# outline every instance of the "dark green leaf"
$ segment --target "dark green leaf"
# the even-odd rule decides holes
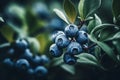
[[[87,29],[88,29],[88,33],[89,33],[93,30],[92,29],[101,24],[102,24],[102,22],[100,18],[95,14],[94,17],[94,19],[89,22]]]
[[[100,42],[98,41],[97,43],[108,56],[112,59],[118,63],[119,63],[119,62],[111,47],[110,47],[106,44],[102,42]]]
[[[73,23],[74,23],[76,18],[77,14],[75,7],[71,1],[69,0],[64,0],[64,9],[67,15],[70,22]]]
[[[102,41],[106,41],[111,39],[115,37],[113,37],[117,32],[117,30],[113,27],[114,28],[109,27],[107,28],[103,28],[105,29],[101,30],[100,35],[100,39],[98,40]]]
[[[113,43],[116,49],[120,56],[120,39],[116,39],[118,40],[114,40]]]
[[[64,20],[68,25],[69,23],[66,17],[63,13],[63,12],[57,9],[52,10],[57,14],[57,16],[61,18],[63,20]]]
[[[99,64],[97,60],[93,55],[87,53],[83,53],[78,56],[79,58],[77,62],[81,64],[91,65],[98,66],[99,66]]]
[[[13,40],[13,38],[14,32],[12,28],[8,26],[4,26],[0,28],[0,31],[1,33],[6,39],[7,40],[10,42],[14,41]]]
[[[64,64],[60,66],[62,67],[62,68],[68,72],[74,75],[75,73],[75,67],[70,65]]]
[[[96,46],[95,49],[95,57],[99,60],[101,56],[101,48],[98,46]]]
[[[113,15],[115,16],[116,20],[120,14],[120,0],[113,0],[112,9],[113,11]]]
[[[82,20],[84,20],[94,13],[100,6],[101,4],[101,0],[80,0],[78,7],[79,13]]]

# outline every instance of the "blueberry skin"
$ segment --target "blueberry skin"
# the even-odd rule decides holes
[[[61,19],[57,18],[53,18],[50,23],[49,27],[52,28],[53,31],[58,30],[63,30],[64,28],[64,23]]]
[[[68,46],[70,42],[70,40],[65,36],[67,35],[61,34],[57,36],[55,40],[56,45],[61,48],[64,48]]]
[[[14,62],[9,58],[5,58],[3,61],[3,65],[4,64],[8,67],[13,67],[14,66]]]
[[[23,39],[19,39],[15,41],[12,45],[13,47],[16,51],[17,52],[24,52],[28,47],[29,46],[27,41]]]
[[[33,4],[33,8],[32,9],[34,14],[40,19],[45,20],[49,19],[49,11],[47,7],[44,3],[40,2],[37,2]]]
[[[55,57],[59,57],[63,54],[63,50],[59,48],[58,47],[56,44],[52,44],[50,47],[49,51],[52,56]]]
[[[18,59],[16,62],[16,67],[21,70],[27,70],[30,66],[29,62],[25,59]]]
[[[39,77],[43,77],[44,76],[48,73],[47,69],[43,66],[37,66],[34,71],[35,75],[35,76]]]
[[[48,57],[45,55],[41,55],[41,59],[43,64],[48,63],[50,61]]]
[[[37,55],[33,56],[30,62],[32,67],[35,67],[39,65],[42,65],[42,60],[41,56]]]
[[[84,31],[79,31],[78,34],[77,38],[76,36],[76,41],[81,44],[84,44],[88,42],[88,37],[86,32]]]
[[[76,37],[76,36],[78,32],[78,27],[76,25],[72,24],[71,24],[67,26],[66,25],[65,32],[65,33],[67,37],[72,37],[70,38]]]
[[[68,54],[70,53],[65,53],[63,57],[64,62],[67,64],[72,65],[76,63],[76,58],[72,55]]]
[[[83,51],[81,45],[77,42],[71,42],[67,48],[67,52],[71,55],[77,55],[81,53]]]
[[[26,49],[24,53],[19,57],[21,58],[23,58],[29,60],[33,57],[32,51],[31,53],[30,49]]]
[[[56,37],[61,34],[65,34],[64,35],[66,34],[62,31],[58,31],[52,35],[52,41],[55,42]]]
[[[34,73],[34,69],[30,68],[27,70],[27,72],[29,75],[33,75]]]

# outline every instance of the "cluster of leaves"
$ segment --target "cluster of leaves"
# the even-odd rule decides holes
[[[109,23],[104,23],[96,13],[97,9],[100,8],[101,4],[101,0],[80,0],[79,4],[78,5],[78,9],[79,15],[77,15],[77,11],[75,7],[75,6],[72,1],[68,0],[64,0],[64,8],[65,14],[64,12],[60,10],[55,8],[54,11],[60,18],[68,24],[73,23],[74,25],[76,21],[77,22],[81,24],[77,26],[81,27],[80,28],[84,25],[86,25],[88,35],[90,40],[93,44],[88,46],[91,48],[94,47],[94,51],[93,54],[87,53],[82,53],[79,55],[78,64],[85,65],[90,65],[95,66],[103,70],[106,70],[118,68],[120,65],[120,46],[119,47],[120,41],[120,22],[119,20],[120,16],[119,3],[120,1],[118,0],[113,0],[112,4],[113,20],[113,24]],[[69,66],[63,63],[62,62],[61,58],[58,59],[54,61],[56,61],[55,65],[60,65],[66,70],[72,73],[74,73],[73,69],[69,68],[65,69]],[[78,16],[79,20],[77,21],[76,17]],[[106,60],[107,62],[107,63],[105,62]],[[71,67],[73,68],[75,66]]]

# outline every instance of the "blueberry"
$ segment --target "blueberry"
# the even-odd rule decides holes
[[[67,35],[61,34],[57,36],[55,40],[56,45],[61,48],[64,48],[68,46],[70,42],[69,38],[68,40],[66,36]]]
[[[61,34],[65,34],[64,33],[63,31],[58,31],[52,35],[52,41],[55,42],[56,37]]]
[[[33,13],[40,19],[44,20],[48,20],[49,18],[49,11],[47,7],[44,3],[40,2],[37,2],[33,4]]]
[[[72,55],[76,55],[81,53],[83,51],[81,45],[79,43],[75,42],[71,42],[67,48],[67,52]]]
[[[29,62],[25,59],[18,59],[16,62],[16,67],[19,69],[23,70],[27,70],[30,66]]]
[[[34,69],[30,68],[27,70],[27,72],[29,75],[33,75],[34,73]]]
[[[9,67],[13,67],[14,66],[14,62],[9,58],[5,58],[3,61],[3,65],[4,64]]]
[[[70,53],[65,53],[63,58],[65,63],[71,65],[72,65],[76,63],[76,58],[72,55],[68,54]]]
[[[81,44],[84,44],[88,42],[88,37],[86,32],[84,31],[79,31],[78,34],[77,38],[76,36],[76,41]]]
[[[59,57],[63,54],[63,50],[59,48],[58,47],[56,44],[53,44],[51,45],[49,50],[51,55],[55,57]]]
[[[19,57],[22,58],[29,60],[33,57],[33,55],[30,50],[31,49],[26,49],[24,53]]]
[[[28,47],[28,42],[24,39],[19,39],[15,41],[12,45],[14,49],[18,52],[24,52]]]
[[[73,38],[71,37],[76,37],[76,36],[78,32],[78,27],[76,25],[72,24],[71,24],[67,26],[66,25],[65,32],[66,36],[70,37]]]
[[[49,27],[53,29],[54,31],[57,30],[63,30],[64,29],[64,25],[63,21],[58,18],[53,18],[50,23]]]
[[[48,63],[49,62],[49,58],[45,55],[41,55],[41,59],[43,64]]]
[[[46,75],[48,71],[47,70],[44,66],[37,66],[34,71],[35,72],[35,76],[40,77],[42,77]]]
[[[41,64],[42,64],[42,58],[40,56],[36,55],[32,58],[32,61],[31,59],[32,66],[37,66]]]

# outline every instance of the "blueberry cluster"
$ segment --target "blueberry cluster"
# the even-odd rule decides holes
[[[17,77],[18,79],[13,79],[15,80],[36,80],[38,78],[42,78],[46,75],[48,71],[47,70],[44,66],[44,64],[46,64],[49,60],[47,56],[43,55],[33,55],[33,54],[30,50],[29,46],[29,42],[26,41],[28,40],[23,39],[19,39],[15,41],[16,42],[11,43],[11,45],[7,47],[2,49],[0,47],[0,57],[1,55],[0,60],[1,64],[0,65],[2,66],[1,70],[2,69],[4,70],[2,71],[7,74],[9,70],[11,74],[10,75],[9,79],[2,79],[5,80],[14,80],[12,79],[10,79],[12,74],[13,76],[14,74],[14,78]],[[8,70],[5,72],[5,71],[7,68]]]
[[[65,27],[64,32],[63,31],[59,31],[52,36],[52,41],[53,39],[54,44],[51,45],[49,50],[51,55],[55,57],[60,57],[64,52],[65,54],[63,56],[64,62],[68,64],[75,64],[77,59],[78,58],[74,55],[77,55],[83,52],[84,50],[83,46],[84,48],[84,46],[88,41],[87,33],[85,31],[81,30],[79,30],[77,26],[74,24],[69,24],[69,25]]]

